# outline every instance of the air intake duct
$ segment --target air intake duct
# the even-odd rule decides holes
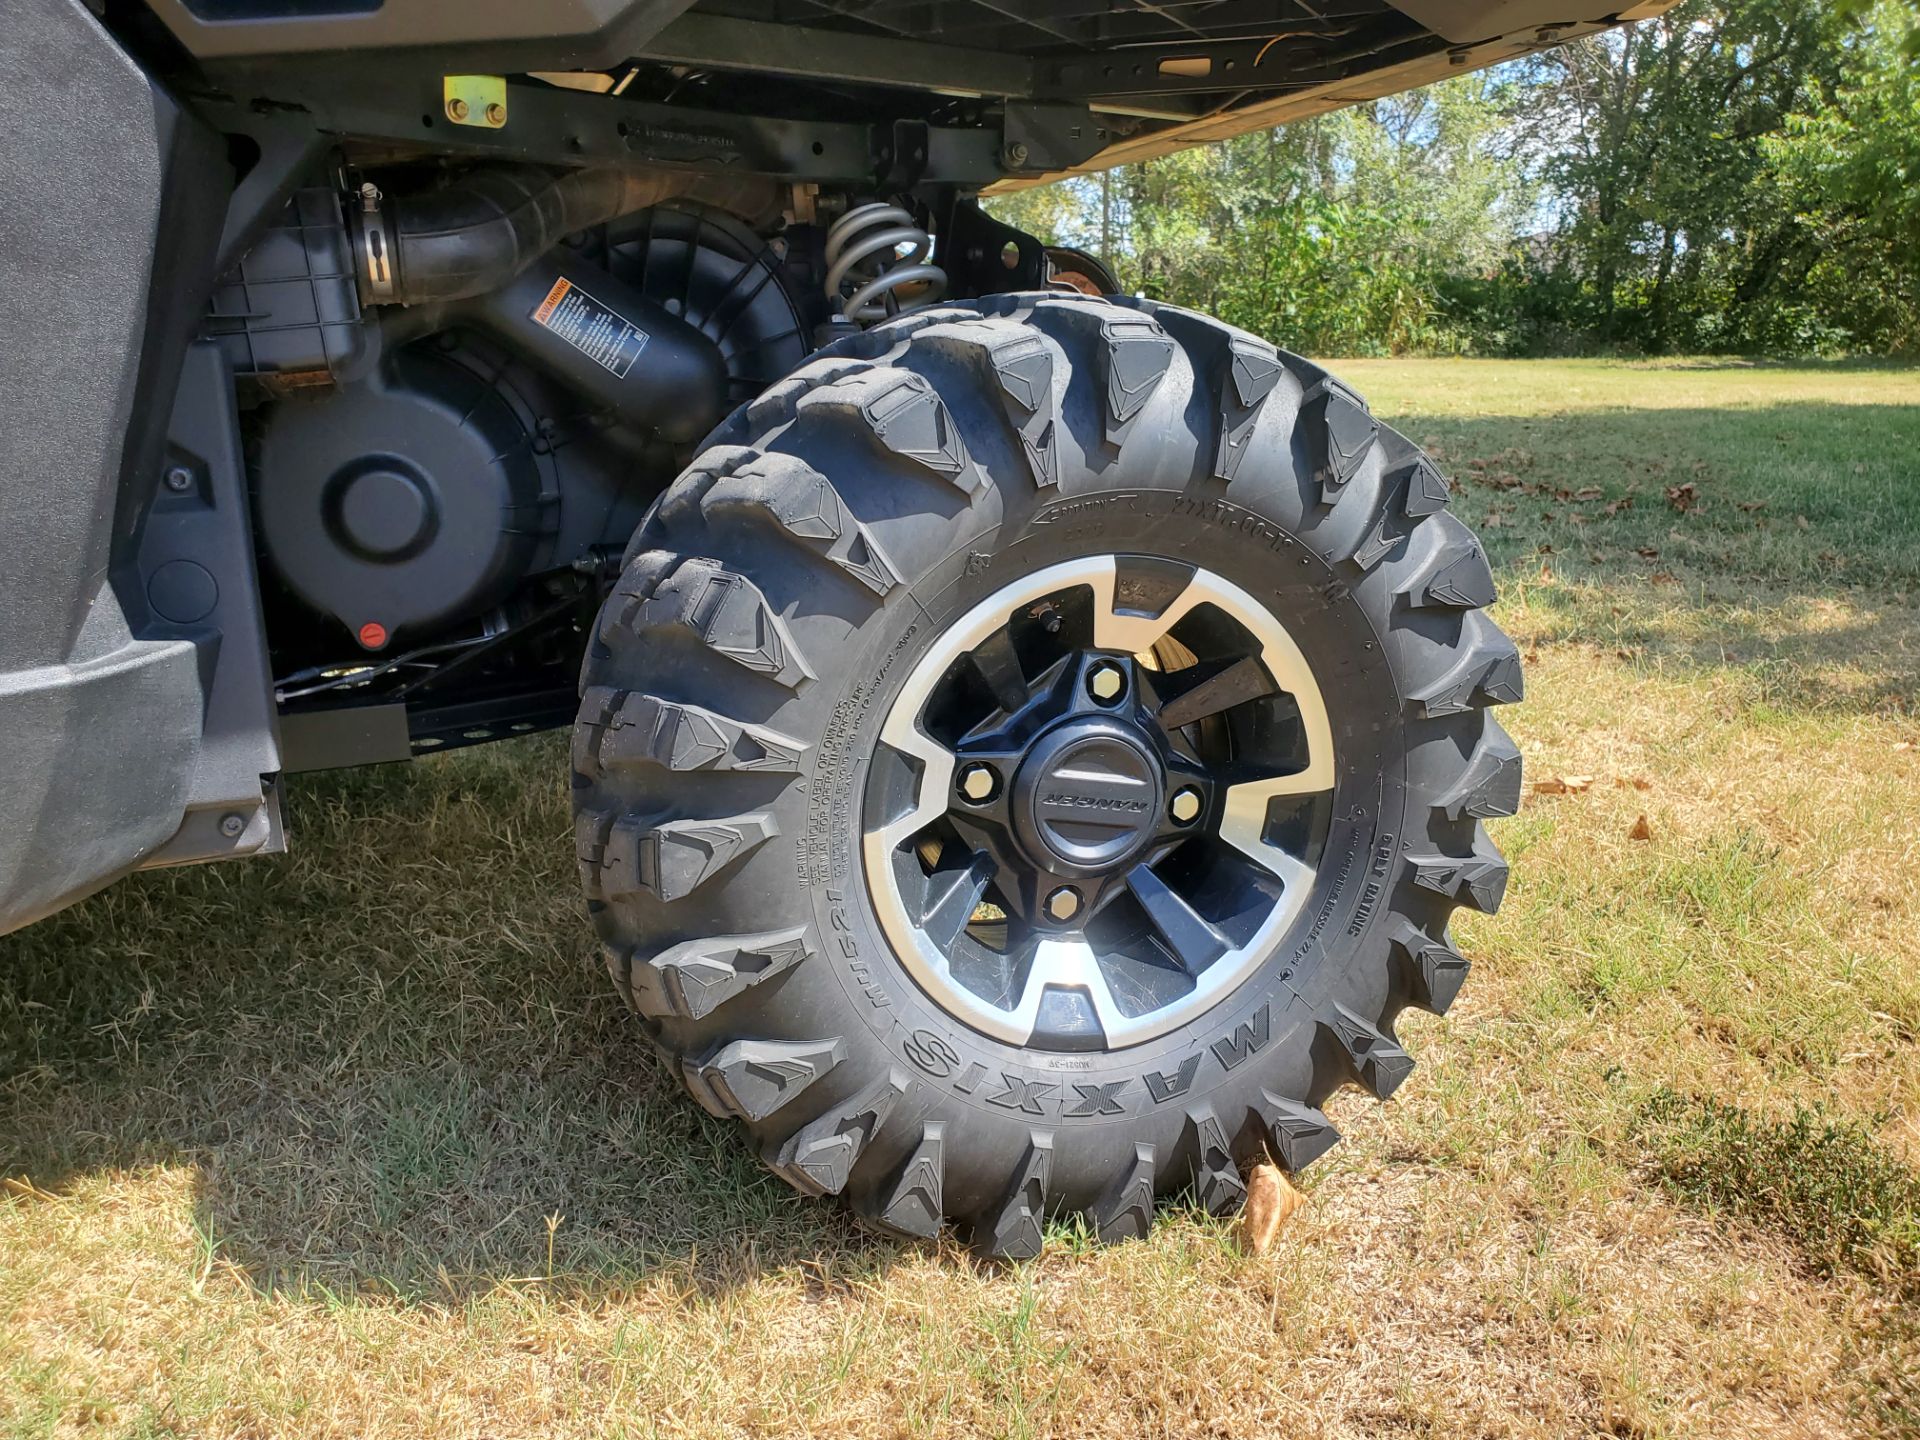
[[[728,371],[719,346],[700,330],[601,269],[561,248],[540,257],[501,288],[449,308],[449,318],[489,330],[590,399],[675,444],[698,441],[724,416],[728,400]]]
[[[497,289],[558,244],[564,236],[652,206],[695,188],[708,188],[700,179],[670,172],[614,168],[555,170],[533,165],[506,165],[477,169],[438,189],[388,200],[372,185],[362,187],[357,242],[363,303],[412,305],[467,299]]]

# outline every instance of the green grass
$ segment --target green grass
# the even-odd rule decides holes
[[[1337,366],[1414,438],[1434,443],[1499,561],[1502,619],[1525,653],[1530,702],[1505,714],[1537,781],[1589,777],[1569,794],[1534,793],[1496,835],[1516,865],[1504,913],[1457,927],[1476,970],[1452,1015],[1404,1025],[1420,1067],[1390,1107],[1336,1097],[1345,1144],[1308,1177],[1309,1203],[1266,1258],[1238,1256],[1217,1221],[1175,1207],[1147,1242],[1101,1251],[1062,1227],[1038,1262],[1010,1270],[876,1238],[765,1174],[735,1133],[690,1106],[610,996],[576,895],[559,736],[288,784],[288,857],[137,877],[0,944],[0,1239],[0,1435],[394,1435],[1920,1435],[1920,1326],[1910,1288],[1920,1108],[1920,373],[1867,367],[1372,361]]]

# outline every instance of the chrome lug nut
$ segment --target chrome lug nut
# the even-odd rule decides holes
[[[960,782],[961,793],[972,802],[981,803],[991,798],[996,788],[997,782],[993,771],[987,765],[975,764],[963,771]]]
[[[1111,703],[1119,698],[1125,689],[1125,677],[1117,665],[1103,662],[1089,671],[1088,682],[1089,690],[1094,699],[1102,703]]]
[[[1202,803],[1198,790],[1189,786],[1181,789],[1174,794],[1170,803],[1170,813],[1176,822],[1183,825],[1192,823],[1201,813]]]
[[[1063,886],[1053,891],[1046,899],[1045,906],[1048,915],[1057,922],[1068,922],[1078,913],[1081,903],[1079,895],[1071,888]]]

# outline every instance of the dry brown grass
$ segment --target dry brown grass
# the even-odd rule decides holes
[[[1499,837],[1517,866],[1506,912],[1459,927],[1476,972],[1452,1015],[1405,1025],[1421,1067],[1389,1108],[1344,1095],[1334,1108],[1349,1141],[1305,1179],[1310,1201],[1264,1257],[1241,1256],[1223,1224],[1175,1209],[1145,1242],[1099,1252],[1063,1228],[1035,1263],[1010,1270],[873,1238],[762,1174],[734,1135],[686,1107],[602,989],[568,873],[561,745],[551,739],[293,786],[294,855],[250,866],[141,877],[0,946],[0,1173],[32,1180],[0,1199],[0,1430],[12,1435],[1337,1436],[1853,1436],[1915,1425],[1916,1355],[1897,1324],[1903,1278],[1814,1264],[1818,1208],[1770,1221],[1671,1186],[1641,1120],[1654,1094],[1713,1095],[1768,1118],[1819,1105],[1897,1165],[1920,1164],[1920,750],[1920,556],[1920,376],[1880,372],[1410,364],[1351,366],[1388,414],[1440,396],[1409,428],[1439,438],[1457,475],[1475,458],[1524,451],[1534,492],[1469,483],[1461,510],[1502,514],[1503,621],[1527,650],[1530,703],[1509,717],[1535,777],[1595,776],[1578,794],[1534,795]],[[1689,474],[1707,464],[1702,511],[1668,512],[1647,461]],[[1637,504],[1577,526],[1553,491],[1592,483]]]

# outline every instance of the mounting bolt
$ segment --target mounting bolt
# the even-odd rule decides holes
[[[1109,704],[1119,699],[1125,689],[1126,681],[1120,667],[1110,662],[1103,662],[1090,670],[1087,681],[1089,690],[1094,699],[1104,704]]]
[[[1045,902],[1046,913],[1055,921],[1064,922],[1071,920],[1079,911],[1081,903],[1079,895],[1071,888],[1063,886],[1050,893]]]
[[[1174,794],[1170,803],[1170,813],[1176,822],[1183,825],[1192,823],[1201,813],[1202,805],[1200,794],[1194,787],[1189,786],[1181,789]]]
[[[1027,164],[1030,154],[1029,148],[1024,142],[1014,141],[1007,144],[1005,148],[1005,158],[1008,164],[1013,167],[1021,167]]]
[[[457,96],[448,100],[447,105],[447,110],[450,117],[457,122],[463,122],[468,118],[469,108],[467,101]]]
[[[246,828],[246,820],[241,814],[234,812],[223,816],[219,823],[220,834],[229,839],[238,838]]]
[[[491,102],[485,108],[484,115],[489,124],[495,126],[504,126],[507,115],[505,104],[498,102]]]
[[[193,488],[193,474],[186,466],[176,465],[166,470],[164,477],[164,482],[168,490],[175,493],[186,493]]]
[[[987,765],[975,764],[966,768],[961,774],[960,787],[963,794],[971,802],[982,803],[991,798],[997,787],[997,777]]]

